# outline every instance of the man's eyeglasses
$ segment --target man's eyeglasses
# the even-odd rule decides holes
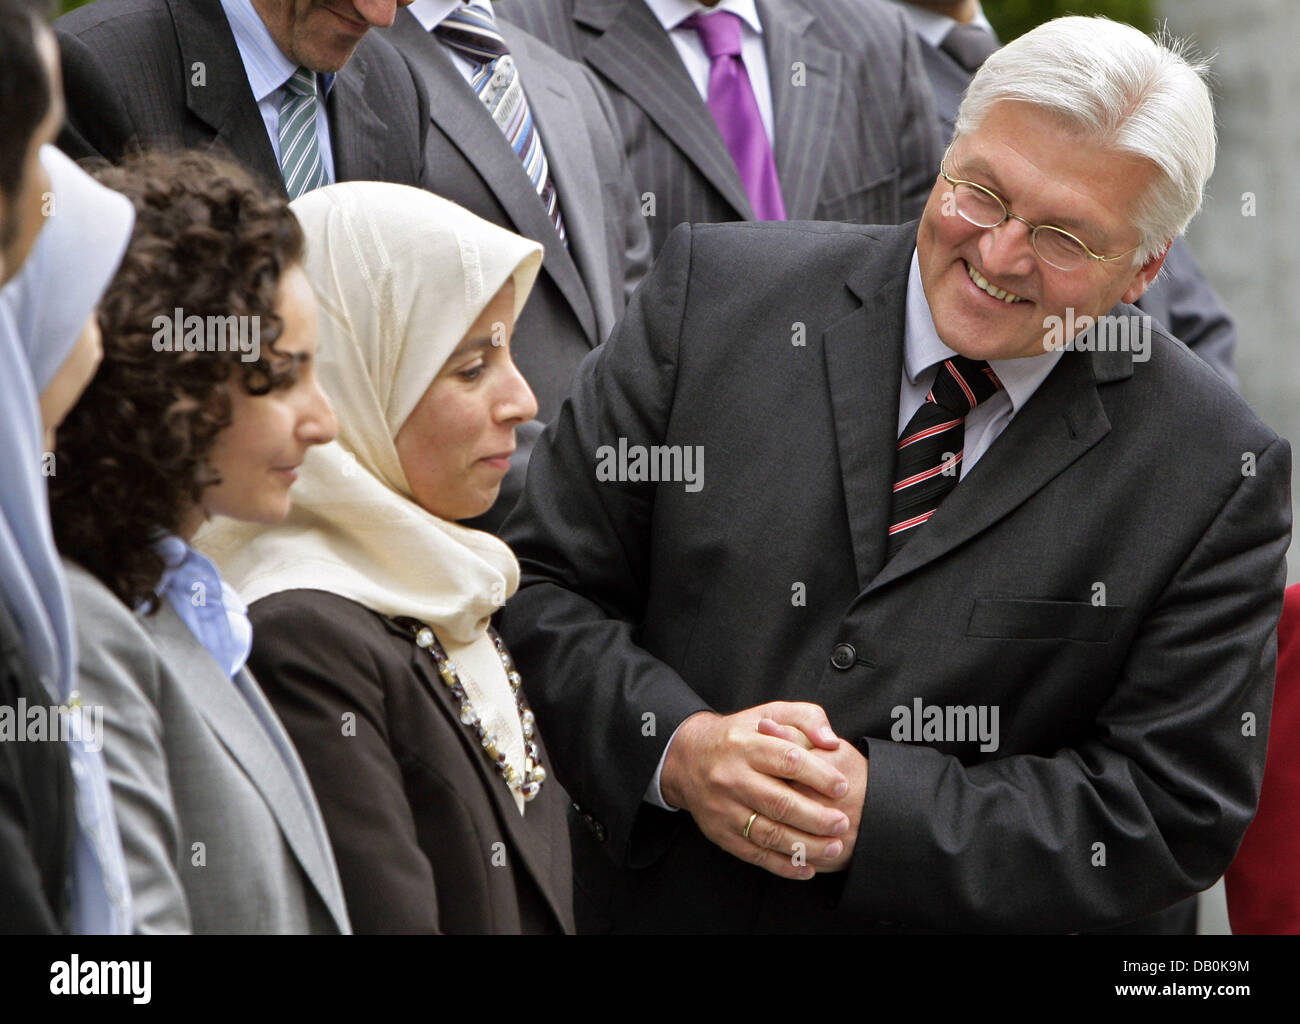
[[[989,189],[977,183],[952,177],[945,171],[949,153],[945,153],[940,173],[952,188],[956,212],[964,219],[975,226],[987,229],[998,227],[1008,218],[1016,219],[1030,228],[1033,248],[1038,256],[1046,263],[1063,271],[1074,271],[1090,260],[1106,263],[1117,260],[1136,252],[1138,245],[1118,255],[1107,256],[1095,253],[1077,237],[1063,229],[1048,225],[1036,225],[1010,211],[1005,201]]]

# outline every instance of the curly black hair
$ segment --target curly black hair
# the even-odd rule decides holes
[[[275,311],[282,274],[303,258],[302,229],[283,198],[267,194],[244,170],[221,159],[194,151],[145,153],[95,173],[101,182],[129,197],[137,216],[128,249],[97,310],[105,353],[94,379],[58,430],[50,496],[55,538],[60,550],[96,576],[126,604],[155,612],[164,563],[150,545],[160,533],[175,533],[206,487],[220,481],[208,458],[217,435],[231,423],[230,381],[233,373],[247,392],[260,395],[291,384],[297,378],[296,361],[274,348],[283,326]],[[155,317],[171,318],[178,307],[187,316],[257,316],[260,329],[260,358],[248,362],[236,345],[229,351],[157,351]]]

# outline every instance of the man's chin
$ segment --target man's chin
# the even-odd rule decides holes
[[[335,24],[314,32],[310,38],[299,42],[294,56],[301,65],[319,74],[331,74],[339,72],[346,64],[359,44],[364,33],[356,34],[338,28],[339,22],[329,12],[322,12],[322,16],[334,20]]]

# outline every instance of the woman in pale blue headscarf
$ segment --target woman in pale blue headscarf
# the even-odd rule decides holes
[[[88,382],[98,360],[98,335],[93,316],[101,295],[112,278],[131,234],[135,214],[128,199],[99,185],[56,149],[45,145],[40,158],[53,183],[46,224],[22,270],[0,292],[0,522],[0,593],[20,631],[26,653],[55,705],[76,704],[76,655],[71,608],[51,530],[44,474],[58,469],[45,462],[46,440]],[[68,742],[76,795],[76,836],[69,889],[71,931],[79,933],[122,933],[130,931],[130,891],[103,764],[97,748],[75,737]],[[77,714],[67,716],[76,733],[87,721]]]

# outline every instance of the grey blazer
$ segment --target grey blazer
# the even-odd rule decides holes
[[[104,708],[104,753],[128,866],[137,932],[254,933],[348,933],[350,928],[337,869],[318,805],[295,749],[248,670],[229,680],[166,601],[155,616],[137,617],[81,565],[64,560],[78,627],[80,688],[84,704]]]
[[[901,13],[877,0],[758,0],[773,98],[776,162],[789,218],[894,223],[919,214],[932,186],[940,156],[933,101],[915,40]],[[677,223],[753,220],[753,212],[727,147],[670,39],[643,0],[498,0],[494,9],[565,54],[588,64],[607,87],[620,123],[638,193],[654,193],[655,209],[649,223],[655,253]]]

